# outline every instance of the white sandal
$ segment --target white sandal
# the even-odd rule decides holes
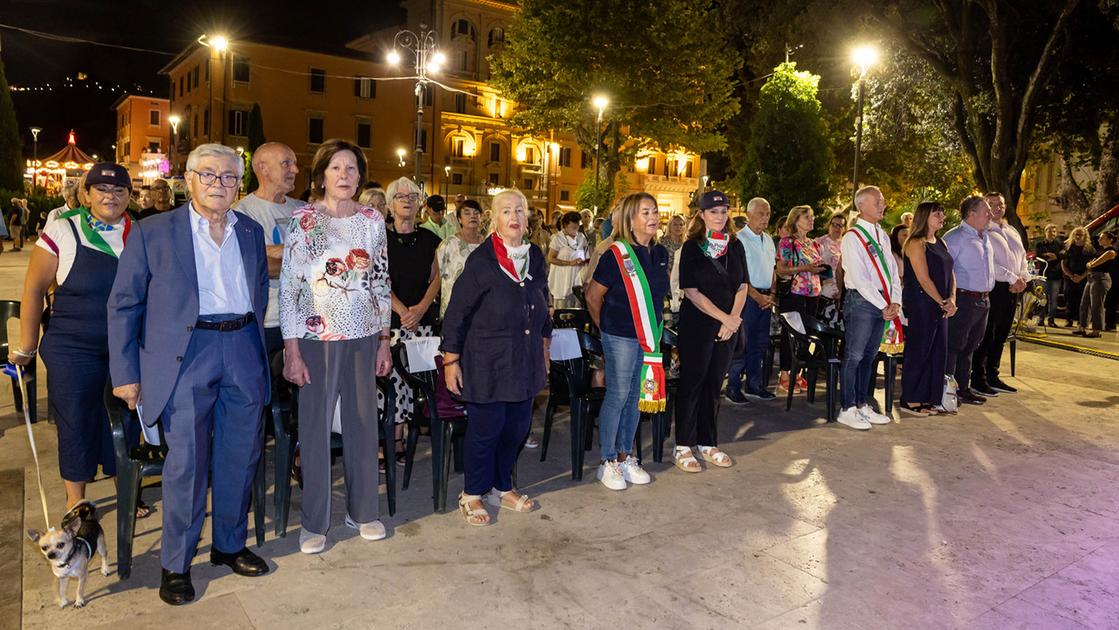
[[[459,494],[459,505],[460,511],[469,525],[478,527],[490,525],[490,514],[483,508],[469,509],[468,504],[475,501],[482,503],[483,497],[476,495],[468,495],[464,492]]]
[[[531,512],[540,508],[539,503],[532,499],[527,495],[521,494],[514,505],[510,505],[503,502],[503,497],[513,492],[512,490],[503,492],[493,490],[486,497],[486,501],[491,505],[499,508],[524,513]],[[530,502],[530,506],[526,507]]]
[[[674,465],[681,470],[687,473],[700,473],[702,469],[694,455],[692,448],[684,446],[675,446],[673,453]]]
[[[724,452],[713,446],[699,446],[700,453],[704,460],[717,466],[727,468],[733,465],[732,459]]]

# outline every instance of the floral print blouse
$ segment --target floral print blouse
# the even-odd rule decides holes
[[[479,247],[480,243],[473,244],[461,239],[456,235],[451,235],[439,245],[436,253],[441,279],[439,315],[441,320],[449,305],[454,283],[462,273],[468,256]]]
[[[381,213],[363,206],[352,217],[334,218],[309,203],[293,213],[283,255],[279,293],[281,330],[284,340],[293,338],[327,341],[361,338],[377,334],[390,323],[391,305],[385,224]]]
[[[791,266],[795,266],[823,262],[823,257],[815,241],[807,241],[807,245],[794,237],[789,236],[781,239],[777,249],[777,256]],[[790,294],[813,297],[821,295],[822,284],[820,275],[812,272],[800,272],[792,275]]]

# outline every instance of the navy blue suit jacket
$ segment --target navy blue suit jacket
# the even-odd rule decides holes
[[[119,261],[117,273],[108,302],[108,332],[111,380],[114,386],[140,383],[144,424],[154,425],[163,411],[178,379],[181,364],[199,317],[198,284],[188,204],[135,223]],[[268,274],[263,232],[259,224],[243,213],[235,212],[237,220],[233,230],[237,238],[256,319],[253,324],[261,338],[260,370],[268,370],[264,349],[263,317],[268,299]]]

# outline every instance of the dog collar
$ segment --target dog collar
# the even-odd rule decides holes
[[[69,568],[71,560],[76,553],[77,545],[74,546],[63,563],[56,566],[59,568]],[[92,547],[88,541],[83,538],[75,538],[75,542],[80,542],[87,548],[87,557],[92,558]]]

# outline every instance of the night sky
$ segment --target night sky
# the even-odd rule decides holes
[[[51,91],[12,92],[26,154],[32,153],[31,125],[44,128],[38,139],[40,158],[63,147],[70,129],[76,130],[79,147],[88,153],[111,157],[115,133],[112,105],[123,91],[166,97],[167,83],[157,71],[201,34],[224,32],[235,42],[238,37],[296,46],[313,42],[312,48],[339,46],[360,35],[400,22],[404,14],[395,0],[327,3],[307,2],[240,2],[127,0],[78,1],[74,0],[0,0],[0,53],[9,83],[13,86],[55,88]],[[11,26],[55,35],[143,49],[151,52],[132,51],[89,44],[54,41],[15,30]],[[78,82],[78,72],[88,77]]]

